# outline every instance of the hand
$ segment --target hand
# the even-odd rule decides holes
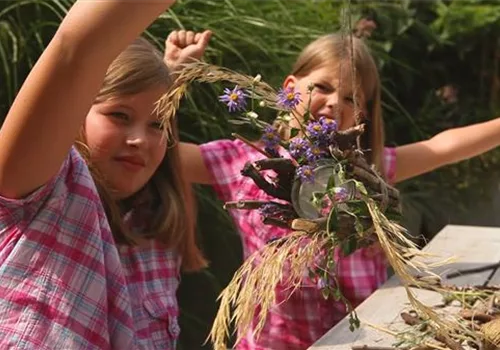
[[[213,32],[207,30],[202,33],[197,33],[190,31],[181,30],[179,31],[172,31],[167,38],[165,42],[165,46],[164,61],[172,71],[178,70],[179,66],[192,60],[199,60],[203,55]]]

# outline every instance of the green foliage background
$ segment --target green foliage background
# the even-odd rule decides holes
[[[361,18],[373,19],[378,25],[369,41],[379,63],[383,86],[384,113],[388,145],[400,145],[428,138],[445,129],[486,120],[500,114],[500,5],[495,1],[466,0],[430,1],[405,0],[397,1],[353,1],[350,5],[353,26]],[[305,45],[319,35],[338,30],[341,22],[341,10],[348,2],[325,0],[178,0],[175,6],[149,28],[148,35],[162,49],[164,40],[171,30],[181,28],[195,30],[210,29],[215,33],[205,57],[207,61],[253,75],[260,73],[267,82],[279,86],[290,70],[296,56]],[[200,239],[212,266],[204,272],[184,276],[179,292],[182,334],[180,349],[210,348],[203,344],[217,307],[215,299],[241,261],[241,243],[228,217],[210,189],[199,187],[198,191]],[[405,222],[413,235],[429,238],[448,222],[476,223],[466,215],[480,202],[489,204],[491,184],[498,175],[498,152],[494,151],[479,157],[403,183],[399,187],[405,199]],[[68,0],[0,0],[0,121],[4,117],[26,75],[51,37],[72,1]],[[179,112],[182,138],[195,144],[230,136],[227,110],[216,100],[222,86],[195,85]],[[459,90],[455,103],[445,103],[435,92],[444,86],[454,86]]]

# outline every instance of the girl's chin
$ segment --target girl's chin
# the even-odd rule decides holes
[[[114,200],[123,200],[128,198],[132,196],[138,192],[142,187],[133,188],[129,186],[128,187],[120,186],[115,186],[115,189],[111,191],[111,195]]]

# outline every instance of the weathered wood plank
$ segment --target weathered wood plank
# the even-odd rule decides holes
[[[405,291],[396,277],[393,277],[356,309],[362,324],[359,330],[350,332],[348,318],[341,321],[310,348],[312,350],[330,350],[351,349],[352,345],[389,346],[393,345],[396,340],[393,336],[370,327],[369,324],[391,329],[396,329],[405,327],[399,315],[410,305]],[[444,267],[434,269],[434,271],[443,277],[443,282],[458,285],[481,285],[491,273],[490,271],[461,276],[450,280],[446,280],[446,275],[458,270],[474,268],[500,261],[500,228],[448,225],[425,247],[425,251],[444,257],[455,256],[457,261]],[[416,294],[422,302],[428,305],[435,305],[441,303],[441,296],[435,292],[416,290]],[[500,284],[500,272],[498,272],[490,284]]]

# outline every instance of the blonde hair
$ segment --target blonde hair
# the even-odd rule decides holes
[[[187,271],[197,270],[207,265],[196,243],[195,234],[195,217],[194,200],[191,185],[187,183],[181,173],[179,149],[177,142],[170,146],[162,162],[152,177],[144,187],[130,198],[119,202],[112,199],[109,188],[105,185],[105,180],[91,162],[88,149],[85,144],[85,132],[83,129],[76,146],[87,162],[101,197],[112,232],[117,243],[130,245],[137,244],[145,239],[156,239],[170,249],[176,250],[182,256],[182,268]],[[94,103],[102,102],[114,97],[135,94],[157,85],[165,85],[166,90],[171,84],[169,71],[160,52],[150,43],[146,39],[140,38],[135,41],[114,60],[108,69],[102,86],[96,98]],[[146,224],[145,231],[138,234],[131,232],[124,223],[123,215],[125,211],[130,209],[134,218],[140,219],[141,226]],[[176,141],[178,137],[177,127],[173,124],[170,136]]]
[[[346,69],[350,66],[350,62],[354,62],[354,66],[356,74],[356,80],[363,92],[366,100],[367,114],[365,122],[366,126],[366,131],[362,141],[362,147],[371,151],[367,152],[369,161],[375,165],[379,171],[385,174],[385,170],[383,166],[384,129],[381,106],[381,85],[377,67],[369,49],[363,41],[356,37],[352,37],[352,45],[350,36],[343,36],[340,34],[328,34],[320,37],[312,42],[303,49],[296,61],[291,74],[299,78],[307,76],[313,71],[328,65],[332,65],[332,69],[338,69],[339,65],[345,63]]]

